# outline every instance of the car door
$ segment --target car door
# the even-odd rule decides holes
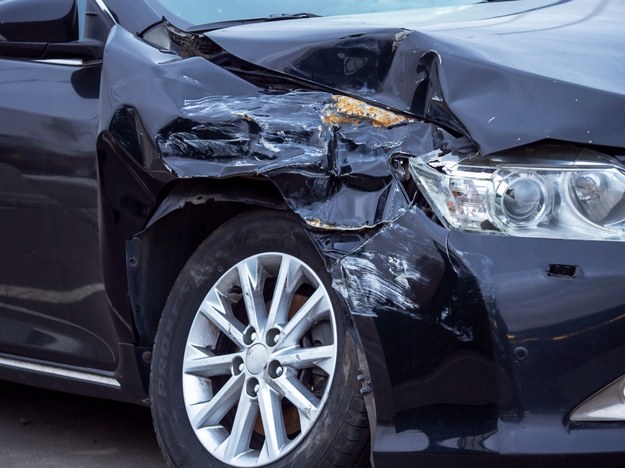
[[[117,339],[104,289],[99,248],[95,148],[98,126],[98,101],[101,58],[96,40],[79,38],[79,30],[84,28],[85,1],[65,0],[48,0],[38,3],[33,0],[0,1],[0,70],[0,352],[5,358],[31,359],[106,370],[115,370],[117,359]]]

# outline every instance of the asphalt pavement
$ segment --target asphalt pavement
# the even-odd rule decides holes
[[[150,412],[148,408],[116,402],[61,393],[0,381],[0,468],[27,468],[109,467],[122,468],[165,467],[152,427]]]

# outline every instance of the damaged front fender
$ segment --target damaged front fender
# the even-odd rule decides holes
[[[391,157],[397,154],[418,154],[444,146],[454,138],[436,126],[366,104],[362,101],[323,92],[294,91],[289,93],[236,97],[210,97],[188,102],[180,109],[181,117],[161,131],[157,137],[158,148],[165,164],[180,177],[204,177],[263,176],[271,180],[280,191],[291,209],[311,226],[328,229],[361,229],[375,226],[395,218],[409,207],[410,201],[390,163]]]
[[[101,89],[101,131],[98,148],[98,163],[103,182],[101,188],[102,232],[110,251],[105,262],[107,281],[120,283],[109,289],[123,292],[127,257],[114,252],[125,250],[125,242],[156,225],[155,221],[196,202],[192,194],[176,189],[179,183],[191,179],[215,187],[230,183],[238,185],[234,193],[246,193],[243,185],[261,180],[271,183],[286,205],[314,231],[346,236],[346,231],[354,232],[355,237],[335,248],[334,253],[340,256],[341,247],[360,248],[359,233],[372,228],[380,228],[409,212],[414,193],[408,186],[402,166],[393,166],[393,158],[427,153],[436,149],[443,150],[465,142],[438,126],[418,119],[407,113],[395,112],[346,96],[319,90],[299,88],[287,79],[280,88],[262,87],[255,80],[247,80],[197,55],[185,59],[174,53],[158,50],[116,26],[106,46]],[[427,282],[426,274],[420,279],[399,262],[396,266],[400,286],[410,290],[414,282]],[[344,272],[353,272],[367,259],[370,271],[379,267],[375,260],[354,256],[344,262]],[[452,323],[456,337],[470,337],[470,329]],[[122,292],[111,301],[122,311],[125,298]],[[394,35],[391,50],[406,38]],[[417,318],[423,313],[410,307],[405,308]],[[142,299],[137,297],[135,310],[142,310]],[[354,313],[363,314],[363,307],[354,307]],[[212,189],[198,191],[210,194]]]

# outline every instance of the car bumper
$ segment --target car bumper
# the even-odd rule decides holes
[[[415,208],[382,229],[359,249],[341,261],[340,273],[335,273],[340,290],[350,292],[343,295],[355,319],[368,359],[378,414],[375,454],[430,453],[533,455],[594,454],[625,452],[625,422],[570,421],[571,413],[584,401],[625,374],[625,294],[621,286],[625,283],[625,244],[615,242],[557,240],[470,234],[445,230],[431,221]],[[376,274],[380,282],[395,286],[395,291],[371,291]],[[403,268],[396,268],[399,257],[405,261]],[[369,277],[361,270],[368,265]]]

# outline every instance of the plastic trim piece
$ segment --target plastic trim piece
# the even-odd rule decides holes
[[[24,361],[12,358],[0,357],[0,366],[29,371],[65,378],[117,388],[121,388],[120,382],[113,378],[101,375],[51,366],[47,365]]]
[[[103,60],[90,61],[86,61],[82,59],[42,59],[40,60],[34,60],[34,62],[48,64],[66,66],[80,67],[88,65],[92,65],[101,64]]]

